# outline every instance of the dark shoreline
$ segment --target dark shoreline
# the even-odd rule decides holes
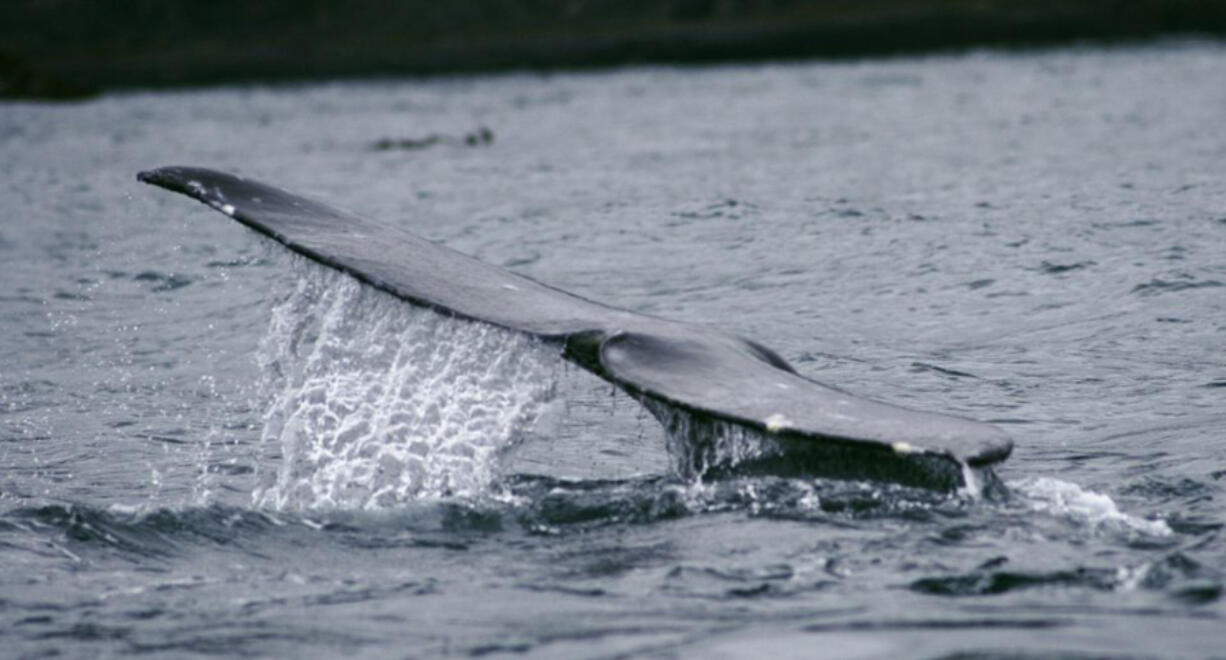
[[[220,0],[203,4],[186,0],[118,0],[106,4],[85,0],[13,0],[0,5],[0,98],[73,99],[112,89],[210,85],[214,84],[523,70],[557,70],[645,63],[694,63],[818,57],[852,57],[954,50],[975,47],[1025,47],[1066,43],[1130,41],[1173,35],[1226,37],[1226,3],[1215,0],[869,0],[860,3],[822,0],[471,0],[461,3],[312,0]]]

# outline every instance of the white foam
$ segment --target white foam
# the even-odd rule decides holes
[[[262,475],[253,496],[256,505],[278,509],[379,509],[416,499],[482,494],[497,475],[498,458],[532,422],[555,393],[557,352],[533,338],[484,324],[460,321],[409,305],[320,266],[295,257],[299,277],[294,289],[275,309],[259,356],[267,379],[264,390],[269,396],[263,440],[276,469]]]
[[[1167,536],[1173,533],[1165,521],[1144,519],[1121,512],[1116,504],[1109,496],[1084,489],[1077,485],[1048,477],[1032,477],[1007,483],[1010,489],[1024,497],[1027,505],[1033,510],[1074,518],[1095,527],[1103,526],[1115,527],[1156,536]]]

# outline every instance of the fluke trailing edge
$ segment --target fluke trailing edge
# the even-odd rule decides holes
[[[396,226],[372,221],[264,184],[204,168],[168,167],[138,174],[139,180],[193,197],[310,259],[339,270],[403,300],[447,314],[523,332],[560,345],[564,357],[612,383],[642,402],[682,444],[689,470],[708,475],[761,472],[869,479],[947,490],[965,486],[965,466],[983,468],[1006,459],[1012,448],[1011,440],[996,428],[966,419],[908,409],[860,398],[800,376],[776,353],[756,343],[695,325],[660,319],[606,306],[490,265],[424,239]],[[760,450],[730,458],[715,449],[730,433],[751,436]]]

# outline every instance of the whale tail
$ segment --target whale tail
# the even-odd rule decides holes
[[[766,472],[888,481],[942,490],[968,487],[968,467],[986,468],[1009,457],[1013,442],[993,426],[952,416],[909,409],[858,397],[803,377],[774,352],[760,344],[702,327],[613,308],[485,263],[422,238],[399,226],[376,222],[269,185],[205,168],[167,167],[138,174],[139,180],[195,198],[296,252],[408,302],[466,320],[488,323],[560,344],[564,358],[616,385],[644,404],[667,429],[685,470],[711,476],[729,473]]]

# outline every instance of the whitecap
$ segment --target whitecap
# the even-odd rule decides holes
[[[1115,502],[1107,495],[1085,489],[1075,484],[1048,477],[1030,477],[1022,480],[1009,482],[1008,486],[1016,495],[1021,495],[1025,504],[1032,510],[1075,519],[1094,527],[1114,527],[1155,536],[1167,536],[1173,533],[1164,520],[1150,520],[1121,512]]]

